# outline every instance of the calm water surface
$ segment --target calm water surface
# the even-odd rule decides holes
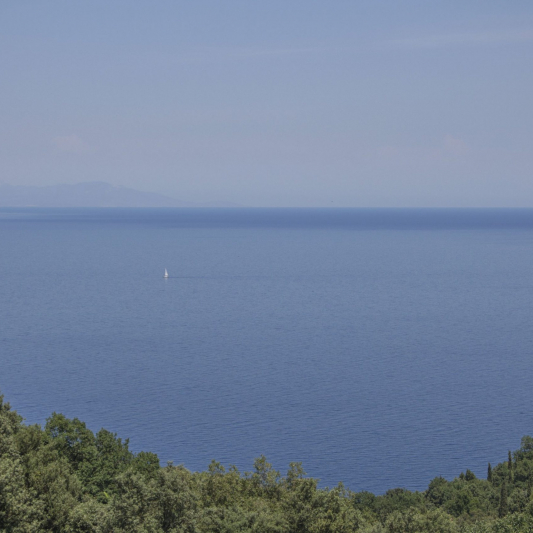
[[[185,210],[75,210],[1,209],[0,220],[0,390],[29,423],[42,423],[54,411],[84,420],[93,431],[103,427],[129,438],[133,451],[147,450],[194,470],[204,470],[212,458],[247,471],[261,453],[284,473],[290,461],[302,461],[305,470],[326,486],[342,481],[351,489],[381,492],[396,486],[423,490],[434,475],[452,478],[467,468],[484,477],[487,463],[505,460],[508,449],[517,449],[522,435],[533,434],[532,386],[533,210]],[[172,277],[163,280],[164,267]]]

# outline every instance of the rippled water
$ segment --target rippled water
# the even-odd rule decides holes
[[[398,486],[423,490],[434,475],[451,478],[467,468],[484,477],[487,463],[506,459],[507,450],[518,448],[521,435],[533,433],[532,391],[533,210],[71,210],[1,209],[0,214],[0,390],[29,423],[43,423],[53,410],[86,421],[94,431],[103,426],[129,439],[133,450],[148,450],[191,469],[204,469],[212,458],[250,470],[254,457],[263,454],[283,472],[291,461],[302,461],[306,471],[329,487],[342,480],[350,489],[380,492]],[[164,267],[172,277],[163,280]]]

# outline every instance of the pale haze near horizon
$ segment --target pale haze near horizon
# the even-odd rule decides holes
[[[533,5],[532,1],[337,2],[164,1],[95,1],[87,2],[1,2],[0,7],[0,182],[16,185],[48,185],[97,181],[169,195],[185,202],[233,202],[248,206],[431,207],[533,207]]]

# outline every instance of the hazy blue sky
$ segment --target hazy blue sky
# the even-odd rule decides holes
[[[168,194],[188,202],[225,200],[252,206],[533,206],[533,0],[494,1],[268,0],[80,1],[4,0],[0,1],[0,183],[39,185],[97,180]]]

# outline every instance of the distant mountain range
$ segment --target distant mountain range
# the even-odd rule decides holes
[[[180,201],[162,194],[139,191],[131,188],[114,186],[108,183],[96,181],[73,184],[66,184],[47,186],[17,186],[5,184],[0,184],[0,207],[203,207],[233,207],[234,205],[221,203],[201,204],[196,204]]]

